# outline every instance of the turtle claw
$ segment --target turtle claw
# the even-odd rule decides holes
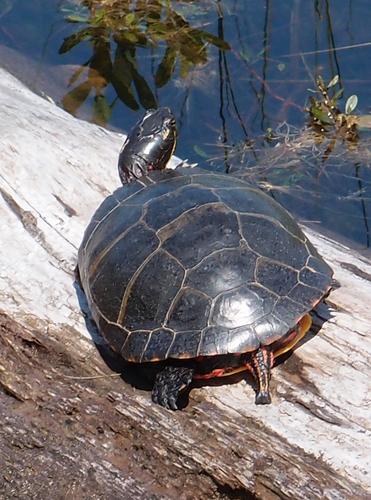
[[[152,401],[168,409],[173,410],[179,409],[177,402],[179,394],[182,390],[189,386],[193,377],[194,369],[183,367],[168,366],[156,375],[154,386],[152,390]]]
[[[268,391],[258,391],[255,398],[255,404],[259,405],[270,404],[271,402],[271,397]]]
[[[169,409],[173,410],[177,410],[179,409],[177,403],[177,397],[176,397],[172,395],[168,398],[168,403],[166,407]]]

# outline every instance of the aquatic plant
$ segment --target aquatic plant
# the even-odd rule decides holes
[[[112,0],[86,0],[78,7],[64,8],[66,21],[78,25],[79,29],[71,35],[65,38],[59,50],[61,54],[68,52],[81,43],[86,42],[90,44],[92,53],[88,61],[73,74],[68,85],[74,88],[63,97],[63,107],[73,115],[93,91],[94,92],[96,121],[107,123],[116,100],[108,103],[105,93],[107,86],[111,84],[118,98],[132,110],[137,110],[141,106],[146,109],[157,107],[156,89],[165,86],[177,71],[181,78],[185,78],[193,67],[207,63],[208,57],[208,46],[213,45],[223,50],[228,50],[229,46],[226,42],[204,29],[192,26],[180,8],[185,4],[191,7],[194,2],[171,2],[163,0],[146,1]],[[160,58],[154,60],[153,82],[148,82],[140,70],[141,62],[137,53],[144,48],[148,49],[160,47]],[[78,83],[83,75],[85,80]]]

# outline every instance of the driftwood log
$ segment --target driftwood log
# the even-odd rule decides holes
[[[117,359],[107,364],[104,344],[97,348],[90,335],[80,307],[73,276],[77,249],[90,216],[102,199],[118,185],[116,162],[123,137],[93,125],[74,119],[52,103],[35,95],[5,71],[0,71],[0,310],[0,498],[64,498],[68,499],[169,498],[306,498],[346,499],[371,498],[371,266],[366,258],[338,243],[308,230],[313,243],[332,266],[341,285],[314,314],[315,326],[308,340],[273,371],[272,384],[273,403],[269,406],[255,406],[252,386],[244,380],[228,385],[202,387],[191,390],[188,406],[181,412],[170,412],[151,403],[149,392],[116,373]]]

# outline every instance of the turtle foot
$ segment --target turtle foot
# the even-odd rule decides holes
[[[162,371],[157,374],[152,392],[152,401],[166,408],[173,410],[179,409],[177,402],[179,393],[190,385],[193,377],[194,369],[185,367],[166,366]]]
[[[264,404],[271,404],[271,399],[269,391],[270,371],[273,365],[274,361],[274,357],[272,352],[265,347],[261,347],[253,354],[252,358],[252,362],[253,372],[258,386],[257,389],[255,401],[255,404],[259,405]]]
[[[257,393],[255,399],[255,404],[258,405],[270,404],[271,402],[271,397],[269,393],[270,392],[263,391],[265,392],[261,392],[261,391]]]

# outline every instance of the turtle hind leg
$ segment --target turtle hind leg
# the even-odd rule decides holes
[[[166,408],[173,410],[179,409],[177,403],[180,392],[189,386],[193,378],[194,368],[171,366],[167,366],[156,375],[155,382],[152,391],[152,400],[156,403]]]
[[[258,406],[258,404],[271,404],[271,399],[269,389],[270,375],[271,369],[273,365],[274,359],[273,353],[266,348],[265,347],[261,347],[253,354],[250,367],[251,367],[258,386],[256,394],[255,402]]]

